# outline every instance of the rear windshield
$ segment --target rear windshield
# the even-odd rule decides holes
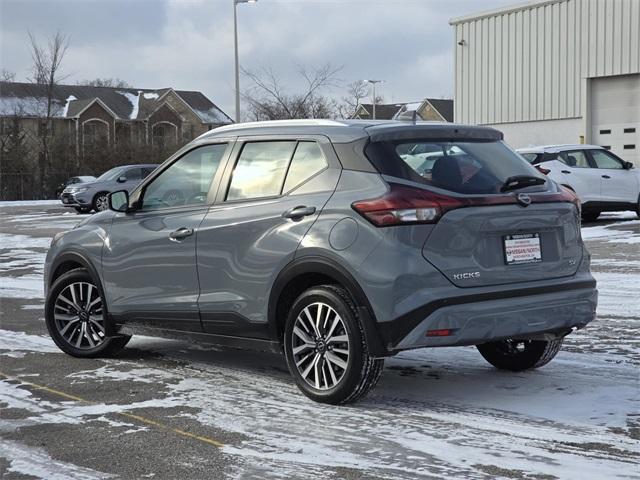
[[[508,178],[515,176],[532,176],[544,178],[541,174],[519,155],[514,152],[502,142],[451,142],[426,140],[370,142],[365,151],[367,157],[381,173],[392,176],[423,183],[458,193],[475,194],[500,193],[500,189]],[[545,190],[545,185],[526,188],[526,191],[538,191]]]

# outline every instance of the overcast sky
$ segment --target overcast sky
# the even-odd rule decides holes
[[[0,67],[15,72],[19,82],[29,75],[30,55],[27,30],[42,40],[59,30],[70,37],[70,46],[62,67],[69,83],[99,77],[118,77],[139,88],[172,88],[202,91],[232,117],[233,113],[233,49],[232,0],[0,0]],[[388,102],[415,101],[425,97],[453,97],[453,29],[448,23],[450,18],[520,2],[512,0],[260,0],[254,4],[238,5],[240,61],[245,68],[253,69],[269,65],[293,91],[299,79],[296,75],[296,64],[311,68],[330,62],[336,66],[344,66],[338,77],[345,84],[359,79],[373,78],[386,80],[380,89]],[[335,87],[329,94],[339,97],[344,93]]]

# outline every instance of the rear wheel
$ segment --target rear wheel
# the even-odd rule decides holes
[[[45,305],[45,318],[48,331],[57,346],[66,353],[73,356],[89,358],[112,355],[122,349],[130,339],[130,336],[106,337],[105,325],[106,311],[102,296],[95,282],[85,269],[77,269],[64,274],[53,283]]]
[[[500,370],[520,371],[542,367],[552,360],[560,350],[563,342],[563,337],[548,341],[524,340],[509,339],[477,345],[477,348],[482,356],[492,365]]]
[[[376,384],[382,372],[384,360],[370,357],[357,310],[348,292],[340,287],[328,285],[311,288],[298,297],[290,311],[287,321],[284,338],[285,353],[289,369],[298,386],[307,397],[319,402],[333,404],[343,404],[355,401],[370,391]]]
[[[601,213],[602,212],[597,211],[593,212],[593,211],[589,212],[586,212],[582,214],[582,220],[585,222],[593,222],[597,220]]]

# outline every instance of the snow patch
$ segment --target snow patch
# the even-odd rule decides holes
[[[132,106],[132,111],[129,116],[130,119],[137,119],[139,110],[139,100],[141,91],[135,94],[128,92],[120,91],[116,92],[124,96],[129,101]]]
[[[150,100],[155,100],[159,98],[159,94],[155,93],[144,93],[143,96],[145,99]]]
[[[64,106],[62,110],[61,116],[63,117],[67,117],[69,105],[71,101],[74,101],[78,99],[73,95],[69,95],[66,100]]]
[[[21,443],[9,440],[3,440],[0,444],[0,456],[5,458],[10,462],[7,471],[28,476],[29,478],[34,477],[45,480],[97,480],[109,478],[113,478],[113,475],[108,474],[56,460],[49,456],[44,449],[28,446]]]
[[[0,207],[28,206],[38,206],[57,205],[61,205],[60,200],[30,200],[26,201],[0,201]]]
[[[46,353],[61,353],[50,337],[35,335],[9,330],[0,329],[0,352],[10,352],[3,355],[16,356],[11,354],[17,353],[22,355],[29,352]]]

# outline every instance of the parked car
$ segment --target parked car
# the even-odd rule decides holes
[[[130,192],[159,165],[153,164],[140,164],[138,165],[129,165],[116,167],[111,169],[92,181],[79,184],[74,184],[65,188],[60,196],[61,201],[63,206],[75,208],[78,213],[88,213],[94,210],[97,212],[108,209],[107,195],[111,192],[118,190],[125,190]]]
[[[53,339],[64,352],[77,357],[94,357],[113,354],[125,346],[133,333],[180,336],[206,342],[284,352],[291,374],[304,394],[314,400],[334,404],[353,402],[374,387],[382,371],[384,358],[409,349],[444,346],[476,345],[483,357],[496,368],[520,372],[547,364],[560,350],[564,336],[594,320],[597,292],[580,232],[577,197],[544,176],[503,143],[501,133],[490,128],[452,124],[309,120],[240,124],[213,129],[181,149],[131,192],[117,191],[109,196],[110,211],[87,218],[71,231],[54,236],[45,264],[46,324]],[[441,153],[428,180],[401,157],[410,147],[423,144]],[[165,194],[178,186],[182,194],[169,202]]]
[[[57,198],[59,198],[65,188],[72,185],[76,185],[80,183],[85,183],[93,181],[97,178],[93,176],[75,176],[70,178],[59,185],[56,189],[55,193]]]
[[[576,193],[581,202],[583,218],[587,221],[595,221],[603,211],[636,211],[640,217],[640,171],[630,162],[624,161],[611,152],[599,146],[579,144],[580,145],[553,145],[523,148],[517,150],[523,157],[556,182],[567,187]]]

